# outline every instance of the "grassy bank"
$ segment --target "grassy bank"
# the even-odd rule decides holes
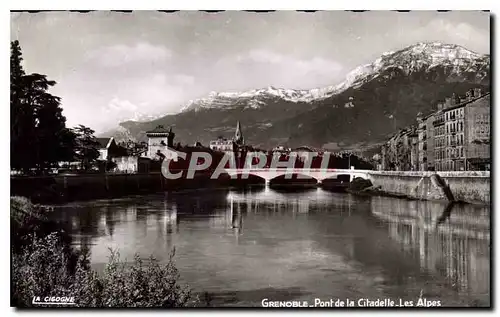
[[[11,307],[36,307],[45,306],[32,303],[33,297],[61,296],[74,297],[77,307],[174,307],[199,306],[199,301],[193,297],[189,288],[178,284],[179,273],[173,260],[174,252],[170,255],[169,261],[164,265],[151,256],[146,262],[137,255],[131,264],[121,260],[117,251],[110,251],[110,258],[102,274],[91,269],[88,250],[77,251],[71,247],[71,241],[68,232],[47,220],[46,210],[32,204],[28,199],[20,197],[11,197],[11,273]],[[44,305],[50,307],[65,307],[52,305]]]

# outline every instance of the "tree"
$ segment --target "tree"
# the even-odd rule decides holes
[[[26,172],[34,165],[34,139],[35,133],[34,129],[35,125],[35,120],[34,111],[27,102],[26,93],[24,82],[25,72],[21,64],[22,60],[22,55],[20,46],[18,41],[13,41],[11,45],[10,76],[11,136],[11,168],[20,169]]]
[[[12,41],[11,46],[11,167],[15,169],[21,169],[26,172],[33,168],[42,171],[57,164],[57,162],[71,160],[74,154],[75,136],[65,125],[66,119],[62,114],[62,109],[60,105],[60,98],[49,93],[48,89],[57,83],[48,79],[45,75],[35,73],[26,75],[21,63],[22,59],[21,49],[18,41]]]
[[[66,119],[62,114],[62,109],[60,106],[60,98],[47,92],[50,87],[55,85],[55,81],[47,80],[46,75],[34,74],[24,76],[24,84],[28,91],[28,97],[29,103],[35,114],[35,150],[37,166],[39,170],[43,170],[48,167],[52,167],[60,161],[67,161],[72,160],[74,152],[73,151],[75,144],[75,136],[65,125]]]
[[[75,154],[76,158],[80,161],[80,165],[82,169],[86,170],[90,169],[99,157],[99,143],[96,139],[94,135],[95,131],[88,127],[81,125],[79,125],[72,130],[76,136],[76,141]]]

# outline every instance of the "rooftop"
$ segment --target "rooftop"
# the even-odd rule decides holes
[[[148,131],[145,132],[148,134],[168,134],[172,133],[171,127],[168,131],[163,125],[158,125],[157,127],[152,130]]]
[[[114,138],[110,137],[105,138],[101,137],[102,138],[96,138],[96,140],[99,144],[99,146],[101,149],[106,148],[110,145],[111,141]]]
[[[443,109],[443,112],[447,112],[447,111],[456,109],[462,107],[466,106],[468,104],[478,100],[486,97],[490,95],[490,92],[486,92],[480,96],[465,100],[461,102],[454,105],[448,106],[448,107]]]

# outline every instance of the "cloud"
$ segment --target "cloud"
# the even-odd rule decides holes
[[[260,50],[253,50],[246,54],[237,56],[236,59],[239,62],[247,62],[249,61],[258,63],[269,64],[276,66],[285,67],[296,71],[301,74],[313,73],[320,74],[329,74],[341,71],[343,67],[340,63],[319,57],[315,57],[311,59],[300,59],[266,50],[258,49]]]
[[[467,46],[473,43],[476,47],[483,48],[485,45],[489,47],[489,42],[490,34],[489,30],[485,30],[480,28],[477,28],[465,22],[455,23],[442,19],[433,19],[428,24],[421,28],[415,30],[415,36],[428,37],[431,35],[437,37],[442,37],[443,35],[449,38],[450,44],[461,44]]]
[[[104,47],[91,51],[87,55],[87,61],[97,61],[101,66],[108,67],[116,67],[139,62],[152,63],[165,61],[172,57],[172,52],[164,46],[160,45],[154,45],[143,42],[142,43],[138,43],[134,46],[130,46],[121,44]]]
[[[186,93],[186,86],[191,86],[194,82],[194,77],[184,74],[175,74],[155,73],[146,77],[142,76],[124,79],[113,86],[114,94],[112,99],[102,99],[100,102],[101,121],[115,121],[134,120],[139,119],[147,114],[154,114],[171,112],[170,107],[181,104],[188,97]]]
[[[444,20],[440,19],[431,21],[427,27],[430,30],[446,32],[448,34],[455,37],[467,40],[470,39],[478,38],[484,39],[489,36],[483,32],[478,31],[477,29],[473,27],[469,24],[462,22],[458,24],[454,24]]]
[[[179,84],[182,85],[193,85],[195,82],[195,78],[192,76],[187,75],[183,74],[176,74],[178,75],[174,75],[174,81]]]
[[[132,112],[137,110],[139,108],[134,104],[132,103],[128,100],[123,100],[116,97],[115,96],[103,110],[105,113],[124,112]]]

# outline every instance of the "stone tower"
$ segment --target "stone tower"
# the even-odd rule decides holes
[[[244,144],[244,139],[241,128],[240,123],[241,122],[237,121],[237,125],[234,137],[233,138],[234,145],[235,144],[239,146],[243,146]]]
[[[173,141],[175,137],[175,133],[172,132],[172,128],[171,126],[168,133],[167,142],[168,147],[172,148],[174,147],[173,142]]]

